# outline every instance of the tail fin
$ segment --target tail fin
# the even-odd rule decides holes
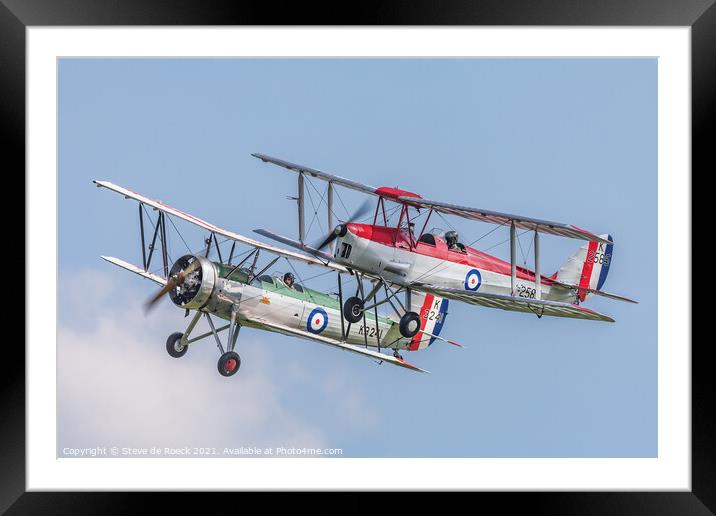
[[[556,280],[561,283],[598,290],[602,288],[607,276],[612,258],[613,242],[611,235],[599,235],[610,241],[609,245],[593,241],[586,243],[562,265],[556,275]],[[588,293],[584,290],[578,290],[579,300],[583,302]]]
[[[431,294],[425,294],[413,291],[411,298],[411,305],[410,310],[419,314],[421,324],[420,330],[412,339],[407,348],[412,351],[426,348],[436,340],[435,336],[439,336],[444,324],[447,316],[448,300]],[[425,332],[434,335],[430,337],[422,333]]]

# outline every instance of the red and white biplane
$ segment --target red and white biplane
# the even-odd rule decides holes
[[[590,296],[595,295],[635,303],[632,299],[602,291],[611,264],[614,242],[609,234],[598,235],[573,225],[428,200],[415,193],[391,187],[374,187],[318,170],[261,154],[252,154],[257,158],[295,172],[298,176],[299,240],[292,239],[258,228],[256,233],[304,251],[331,264],[339,264],[360,277],[366,277],[374,282],[374,288],[364,297],[353,296],[345,301],[343,313],[349,322],[356,322],[377,303],[367,306],[381,289],[385,289],[387,301],[395,298],[400,291],[405,292],[408,309],[403,308],[400,324],[403,337],[418,335],[423,329],[437,333],[447,310],[447,298],[492,308],[552,316],[614,322],[613,318],[580,305]],[[311,247],[304,242],[303,200],[305,176],[326,181],[329,228],[333,226],[333,186],[340,186],[377,197],[378,201],[371,224],[355,222],[366,209],[359,210],[345,222],[338,224],[321,243]],[[508,227],[510,235],[510,262],[503,260],[457,241],[456,232],[438,233],[425,231],[434,212]],[[547,277],[540,272],[540,237],[543,233],[587,241],[553,274]],[[516,264],[516,230],[533,231],[534,271]],[[428,210],[421,231],[416,235],[410,213]],[[425,294],[420,314],[410,309],[412,292]],[[387,203],[396,203],[400,210],[397,223],[390,224],[386,209]],[[424,321],[430,318],[433,306],[441,306],[435,321]],[[322,251],[328,245],[334,248],[333,254]]]

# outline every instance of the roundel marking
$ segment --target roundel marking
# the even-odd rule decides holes
[[[310,313],[307,321],[307,329],[310,333],[319,334],[327,327],[328,323],[328,316],[325,310],[319,307],[315,307]]]
[[[477,291],[481,284],[481,275],[478,269],[471,269],[467,274],[465,278],[464,286],[466,290],[473,291]]]

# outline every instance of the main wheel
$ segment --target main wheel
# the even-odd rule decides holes
[[[343,312],[345,319],[351,323],[356,323],[362,318],[364,302],[360,298],[356,297],[349,297],[344,304]]]
[[[184,334],[180,332],[175,332],[168,337],[166,344],[166,348],[169,355],[175,358],[179,358],[186,354],[188,349],[188,345],[182,345],[181,340]]]
[[[220,356],[219,360],[217,365],[219,373],[223,376],[228,377],[234,375],[239,369],[241,364],[241,360],[239,354],[233,351],[229,351]]]
[[[402,316],[399,323],[399,329],[402,336],[408,338],[415,336],[418,332],[420,328],[420,318],[418,314],[414,312],[408,312]]]

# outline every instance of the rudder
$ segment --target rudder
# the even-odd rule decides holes
[[[427,332],[433,335],[439,335],[444,325],[447,314],[448,304],[448,300],[431,294],[425,294],[413,291],[411,298],[411,305],[410,310],[419,314],[421,324],[420,329],[416,335],[411,340],[408,349],[414,351],[425,348],[432,344],[436,339],[433,337],[424,336],[423,332]]]
[[[598,235],[611,243],[606,244],[595,241],[591,241],[585,244],[562,265],[557,273],[556,278],[558,282],[579,287],[600,290],[605,282],[611,264],[613,248],[613,240],[611,235]],[[584,301],[588,294],[586,290],[578,290],[579,301]]]

